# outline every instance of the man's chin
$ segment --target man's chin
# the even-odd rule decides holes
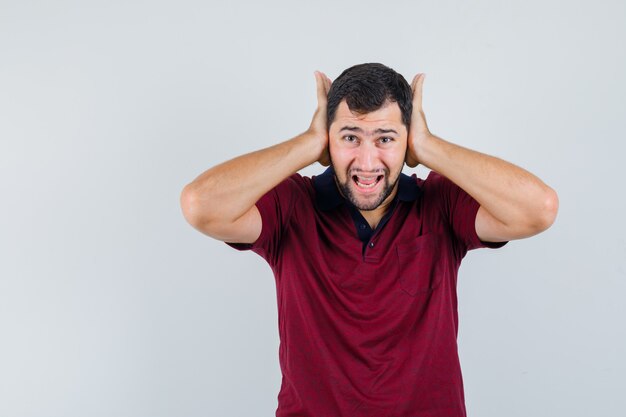
[[[365,211],[372,211],[376,209],[381,205],[383,201],[381,193],[374,195],[370,195],[366,197],[359,196],[358,191],[352,190],[351,197],[351,202],[354,206],[360,210]]]
[[[356,208],[361,211],[373,211],[377,209],[380,205],[379,203],[378,205],[372,206],[361,206],[355,205]]]

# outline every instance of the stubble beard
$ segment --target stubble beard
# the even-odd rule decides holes
[[[356,187],[349,172],[347,173],[345,182],[341,182],[337,176],[335,170],[335,181],[341,192],[346,199],[359,210],[368,211],[374,210],[380,206],[389,196],[392,193],[395,186],[399,179],[400,175],[399,174],[392,184],[389,180],[389,170],[384,169],[383,185],[383,189],[375,199],[375,200],[368,202],[359,201],[352,187]]]

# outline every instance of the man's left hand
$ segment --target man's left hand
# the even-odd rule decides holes
[[[419,149],[422,143],[432,136],[428,128],[422,106],[422,89],[425,73],[418,73],[413,79],[411,85],[413,93],[412,105],[413,105],[410,128],[408,134],[408,144],[405,161],[409,167],[414,167],[418,165],[420,161],[419,154]]]

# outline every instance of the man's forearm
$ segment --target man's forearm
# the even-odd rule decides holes
[[[556,193],[538,178],[529,172],[501,159],[478,152],[453,144],[433,135],[429,135],[420,145],[418,151],[419,161],[429,168],[447,177],[478,201],[482,207],[503,224],[518,230],[523,234],[546,228],[553,222],[556,211]]]
[[[209,223],[213,221],[226,223],[235,221],[246,213],[263,195],[292,174],[316,161],[321,153],[319,142],[309,131],[274,146],[237,157],[207,170],[184,188],[181,198],[184,202],[186,218],[195,223]]]

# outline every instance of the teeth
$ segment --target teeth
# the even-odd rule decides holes
[[[359,187],[364,188],[373,188],[378,182],[378,177],[366,177],[356,176],[356,181],[355,181]],[[361,182],[364,181],[366,182]]]
[[[377,184],[376,182],[369,184],[363,184],[357,181],[357,184],[362,188],[372,188]]]

